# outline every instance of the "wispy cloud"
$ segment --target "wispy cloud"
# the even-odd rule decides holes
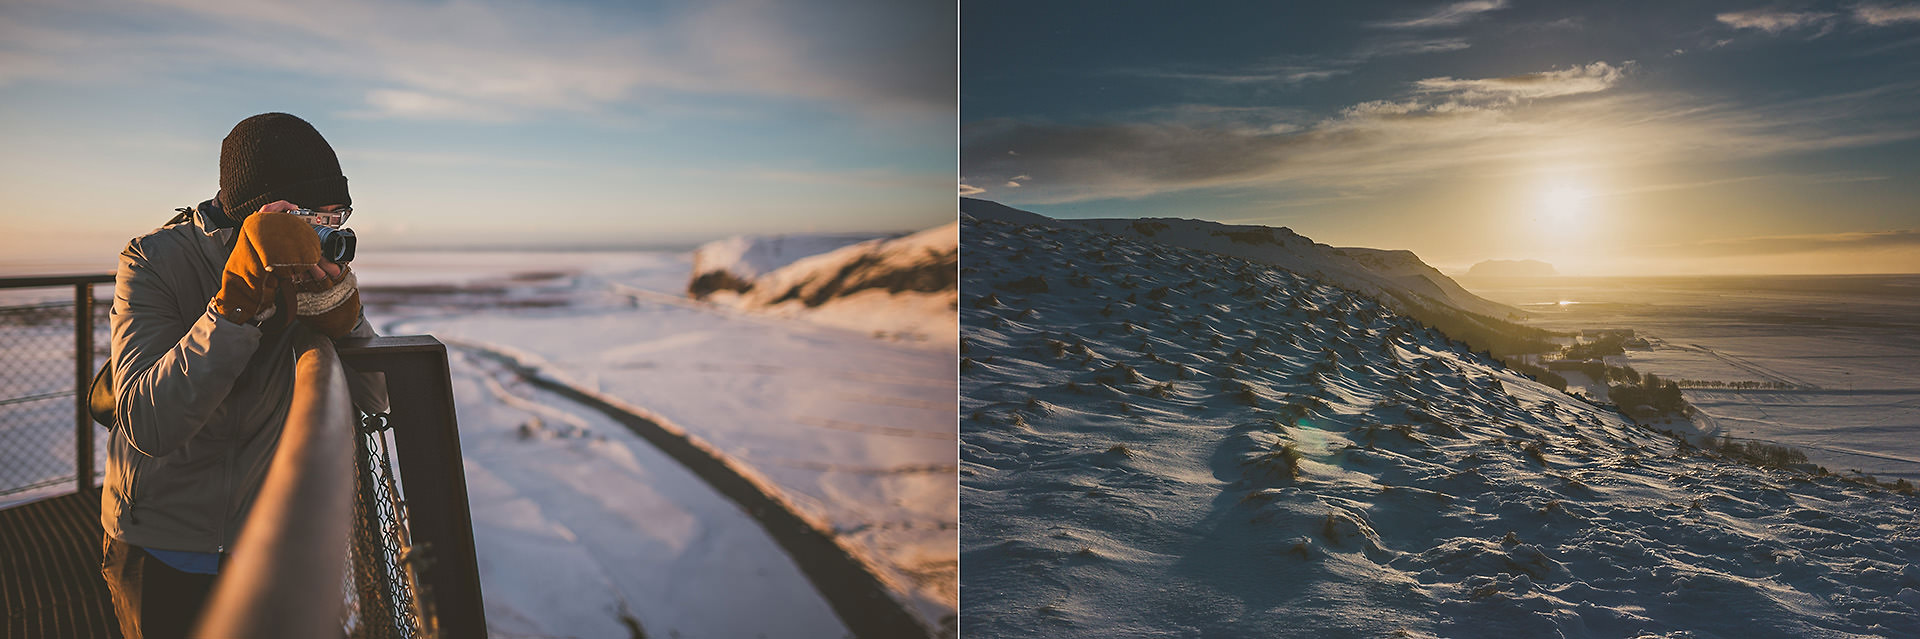
[[[1376,192],[1407,182],[1467,171],[1498,173],[1527,167],[1579,165],[1621,167],[1721,161],[1871,145],[1920,138],[1919,109],[1897,96],[1916,96],[1920,89],[1907,82],[1761,107],[1678,96],[1618,91],[1629,65],[1597,63],[1506,78],[1417,83],[1406,96],[1356,103],[1313,121],[1287,111],[1234,110],[1224,115],[1189,105],[1190,118],[1068,124],[1037,120],[999,119],[970,122],[962,127],[962,173],[988,192],[1018,175],[1045,175],[1045,183],[1021,182],[1020,202],[1036,204],[1137,197],[1201,188],[1328,189],[1350,195]],[[1860,95],[1876,95],[1871,107],[1862,107]]]
[[[1045,185],[1024,183],[1025,201],[1041,203],[1112,197],[1137,197],[1166,191],[1278,181],[1301,181],[1324,184],[1359,185],[1455,163],[1431,151],[1443,146],[1462,151],[1502,126],[1500,112],[1451,103],[1391,102],[1380,101],[1353,106],[1338,116],[1298,129],[1237,125],[1199,126],[1177,123],[1067,125],[1011,120],[991,120],[967,124],[962,130],[962,171],[977,183],[1000,184],[1020,175],[1043,174],[1049,178]]]
[[[1386,184],[1403,177],[1513,154],[1516,139],[1546,140],[1566,134],[1549,123],[1515,115],[1519,99],[1578,95],[1603,91],[1621,80],[1625,66],[1598,62],[1584,66],[1504,78],[1458,80],[1438,77],[1416,85],[1412,97],[1354,103],[1331,116],[1309,121],[1298,112],[1249,108],[1218,110],[1191,104],[1170,113],[1173,119],[1119,124],[1067,125],[1002,119],[971,123],[962,129],[963,172],[987,184],[1020,183],[1025,201],[1038,203],[1107,197],[1136,197],[1167,191],[1279,181],[1356,190]],[[1028,174],[1049,175],[1046,185],[1031,184],[1016,177]]]
[[[1857,21],[1874,26],[1888,26],[1912,22],[1920,22],[1920,5],[1912,4],[1904,5],[1862,4],[1853,8],[1853,16]]]
[[[1420,15],[1404,19],[1374,22],[1372,26],[1394,29],[1420,29],[1455,26],[1477,18],[1484,13],[1504,8],[1508,3],[1504,0],[1469,0],[1450,4]]]
[[[1193,81],[1227,85],[1263,84],[1281,86],[1289,86],[1324,80],[1351,74],[1360,65],[1379,58],[1420,55],[1456,51],[1470,48],[1470,43],[1462,38],[1427,38],[1396,35],[1368,40],[1346,53],[1328,55],[1294,56],[1231,68],[1200,69],[1172,67],[1122,68],[1109,71],[1117,75],[1183,81]]]
[[[387,117],[413,119],[445,119],[484,122],[501,122],[513,120],[514,114],[510,109],[485,102],[470,101],[444,95],[437,95],[405,90],[377,89],[367,92],[365,97],[367,108],[349,112],[345,115],[356,117]]]
[[[1465,38],[1412,38],[1399,37],[1373,40],[1364,44],[1353,52],[1352,58],[1358,61],[1384,57],[1438,53],[1461,50],[1470,48],[1470,44]]]
[[[1739,29],[1759,30],[1771,34],[1819,27],[1815,37],[1826,34],[1844,19],[1872,27],[1885,27],[1920,21],[1920,4],[1895,4],[1863,3],[1852,7],[1850,13],[1843,15],[1829,12],[1811,11],[1795,11],[1776,9],[1758,9],[1716,14],[1717,22]]]
[[[1591,194],[1592,198],[1616,197],[1689,190],[1760,181],[1777,182],[1794,182],[1808,184],[1853,183],[1883,181],[1890,178],[1883,175],[1825,174],[1804,175],[1783,174],[1752,175],[1708,180],[1651,184],[1627,188],[1602,191]]]
[[[1663,250],[1677,249],[1699,257],[1749,256],[1833,252],[1837,253],[1897,249],[1920,249],[1920,230],[1906,230],[1736,238],[1658,247]]]
[[[1631,61],[1618,67],[1601,61],[1584,66],[1504,77],[1481,79],[1458,79],[1447,77],[1423,79],[1415,83],[1416,91],[1423,93],[1456,93],[1467,99],[1522,99],[1547,98],[1603,91],[1616,85],[1631,66]]]
[[[761,185],[787,187],[811,187],[832,189],[893,190],[924,193],[943,192],[953,183],[954,175],[944,172],[915,172],[889,168],[879,169],[844,169],[828,170],[781,167],[743,167],[723,170],[712,169],[682,168],[672,171],[677,175],[692,178],[721,180],[742,186]]]
[[[1753,10],[1720,13],[1715,16],[1719,22],[1738,29],[1753,29],[1775,34],[1790,30],[1825,25],[1834,18],[1836,14],[1821,12],[1801,12],[1771,9],[1757,9]]]
[[[1226,84],[1275,84],[1288,85],[1326,79],[1349,73],[1348,69],[1318,68],[1294,66],[1254,68],[1235,72],[1213,72],[1150,70],[1133,71],[1129,74],[1143,77],[1182,80],[1193,80]]]
[[[799,6],[767,0],[728,0],[677,7],[648,7],[649,15],[609,15],[640,8],[450,2],[418,4],[352,0],[318,3],[283,0],[237,3],[214,0],[150,0],[130,6],[98,0],[26,2],[10,7],[10,20],[0,28],[0,85],[31,79],[73,83],[149,78],[190,69],[250,70],[328,80],[365,96],[356,116],[499,121],[543,113],[577,113],[705,96],[728,96],[809,101],[856,113],[952,113],[954,95],[952,14],[937,7],[872,0],[833,0],[835,7]],[[127,29],[130,20],[149,26]]]

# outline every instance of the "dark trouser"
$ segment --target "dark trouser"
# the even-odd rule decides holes
[[[176,570],[138,548],[104,534],[102,572],[111,593],[115,611],[126,639],[168,639],[188,637],[209,595],[216,576],[189,573]]]

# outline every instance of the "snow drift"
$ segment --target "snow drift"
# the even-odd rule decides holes
[[[957,298],[958,224],[948,224],[903,237],[871,239],[848,244],[845,236],[752,238],[738,237],[703,245],[695,252],[693,277],[688,290],[690,296],[743,309],[818,322],[897,338],[949,347],[957,330]],[[802,251],[836,247],[816,254],[802,255]]]
[[[962,628],[979,637],[1241,636],[1410,637],[1846,637],[1920,636],[1920,501],[1876,486],[1834,477],[1742,465],[1521,377],[1362,293],[1347,270],[1300,271],[1223,254],[1169,247],[1139,233],[1096,234],[1077,224],[1018,225],[964,215],[961,375]],[[1296,236],[1260,231],[1297,264],[1330,263]]]

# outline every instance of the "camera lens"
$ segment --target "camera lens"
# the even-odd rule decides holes
[[[315,226],[320,241],[322,256],[329,261],[336,263],[347,263],[353,259],[357,243],[357,237],[351,229],[335,229],[324,226]]]

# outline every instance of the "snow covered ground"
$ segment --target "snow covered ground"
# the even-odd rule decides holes
[[[1271,266],[1070,229],[963,220],[961,385],[962,625],[968,637],[1246,636],[1361,637],[1920,637],[1920,500],[1861,483],[1735,464],[1628,422],[1462,351],[1364,296]]]
[[[432,334],[451,345],[459,414],[490,623],[505,636],[626,636],[620,613],[630,613],[652,637],[840,637],[849,632],[799,571],[752,519],[652,447],[596,411],[534,388],[482,353],[499,353],[552,379],[680,428],[740,463],[871,566],[930,628],[952,623],[956,603],[955,378],[952,347],[877,338],[870,334],[746,313],[684,299],[691,257],[686,254],[370,254],[357,263],[371,318],[383,334]]]
[[[497,364],[456,349],[451,352],[467,482],[488,621],[494,637],[631,637],[622,617],[630,617],[651,636],[712,637],[846,636],[846,630],[787,555],[747,515],[674,461],[608,418],[526,384]],[[777,615],[741,615],[739,610],[769,608]]]

